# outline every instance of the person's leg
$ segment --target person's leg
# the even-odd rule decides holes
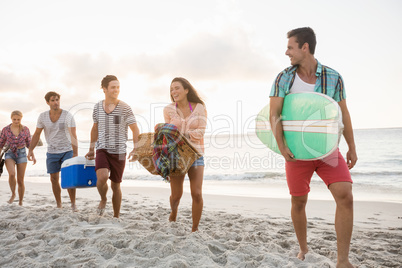
[[[304,260],[305,256],[308,251],[307,240],[307,220],[305,208],[307,203],[308,198],[308,194],[310,190],[310,181],[316,167],[313,161],[298,161],[294,162],[286,162],[286,175],[289,191],[291,195],[291,215],[293,224],[298,241],[300,250],[297,256],[299,259]]]
[[[192,231],[193,232],[198,230],[198,226],[201,218],[203,207],[202,188],[203,180],[204,166],[194,166],[189,169],[188,174],[190,181],[190,185],[192,200],[192,218],[193,222]]]
[[[97,188],[101,198],[101,200],[98,206],[98,212],[101,216],[102,215],[106,206],[107,201],[107,197],[108,185],[107,183],[109,175],[109,169],[105,168],[101,168],[96,171],[97,179]]]
[[[107,200],[107,196],[108,186],[107,182],[109,178],[110,166],[108,160],[108,155],[106,151],[106,150],[101,149],[96,151],[95,166],[96,173],[97,179],[97,183],[96,185],[101,198],[101,199],[98,206],[97,212],[100,216],[103,215],[106,206]]]
[[[183,193],[183,186],[185,175],[181,175],[183,176],[175,176],[170,177],[170,183],[171,193],[170,200],[171,212],[169,217],[169,221],[176,221],[178,210],[179,203]]]
[[[25,190],[24,179],[27,162],[22,163],[18,164],[17,165],[17,181],[18,187],[19,201],[19,205],[21,206],[23,205],[23,201]]]
[[[119,218],[121,206],[122,198],[122,194],[120,184],[122,181],[123,173],[125,168],[126,154],[106,154],[108,162],[110,166],[110,173],[111,187],[113,192],[112,199],[113,209],[115,218]]]
[[[75,212],[77,211],[76,202],[76,188],[71,188],[67,189],[69,196],[71,204],[71,206],[72,210]],[[61,170],[61,166],[65,160],[71,159],[73,156],[73,151],[69,151],[62,154],[60,161],[60,168]]]
[[[71,205],[72,210],[75,212],[77,211],[76,202],[76,189],[74,188],[69,188],[71,189],[67,189],[70,199]]]
[[[335,223],[335,228],[337,236],[337,248],[338,252],[337,261],[337,267],[354,267],[349,261],[349,252],[353,226],[353,206],[352,181],[349,169],[344,159],[337,149],[332,155],[322,160],[316,172],[326,184],[331,192],[336,202]]]
[[[57,207],[58,208],[62,208],[61,193],[61,188],[59,180],[59,172],[55,172],[50,174],[50,178],[52,186],[52,190],[56,201]]]
[[[291,209],[291,216],[294,228],[299,245],[300,250],[297,256],[299,259],[304,260],[305,256],[308,251],[307,240],[307,219],[305,209],[308,198],[307,194],[303,196],[292,196],[291,201],[292,204]]]
[[[46,163],[47,169],[47,173],[51,174],[50,175],[50,180],[52,185],[52,189],[56,202],[57,208],[62,208],[61,193],[61,188],[59,180],[59,175],[61,164],[60,165],[61,154],[57,154],[47,153]]]
[[[122,194],[120,184],[113,181],[111,181],[111,188],[113,192],[112,199],[113,209],[115,218],[119,218],[120,211],[122,199]]]
[[[15,162],[14,160],[10,158],[11,159],[5,159],[5,163],[9,176],[9,184],[11,192],[11,196],[8,202],[10,204],[13,202],[16,196],[16,191],[15,193],[16,187],[15,168]]]
[[[329,185],[329,189],[334,197],[336,203],[335,224],[335,228],[337,236],[337,249],[338,253],[337,260],[337,267],[354,267],[349,261],[349,250],[353,227],[353,203],[352,184],[349,182],[337,182]]]

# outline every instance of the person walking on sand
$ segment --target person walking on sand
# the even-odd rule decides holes
[[[204,137],[207,121],[207,112],[204,103],[192,85],[185,78],[177,77],[172,80],[170,87],[170,95],[172,103],[166,106],[163,111],[165,123],[174,124],[182,134],[187,138],[190,143],[197,151],[203,155],[204,151]],[[188,171],[192,201],[192,217],[193,223],[192,228],[192,232],[197,231],[201,217],[203,208],[202,188],[204,169],[204,158],[202,156],[194,162]],[[171,213],[169,217],[169,221],[176,221],[179,203],[183,193],[183,187],[185,175],[171,176],[170,179],[171,194],[170,199]]]
[[[97,178],[97,188],[101,198],[97,211],[99,215],[103,215],[107,203],[108,177],[111,181],[111,188],[113,192],[112,199],[113,209],[115,218],[119,218],[122,198],[122,194],[120,186],[125,166],[126,158],[126,144],[128,137],[128,126],[133,134],[134,149],[129,153],[128,159],[133,161],[135,157],[135,146],[138,141],[139,131],[135,117],[130,106],[124,102],[118,99],[120,91],[120,84],[116,76],[112,75],[107,75],[102,79],[101,85],[106,99],[100,101],[94,106],[93,113],[93,119],[94,123],[90,135],[90,145],[89,152],[85,155],[89,159],[95,159],[95,167]],[[95,153],[95,141],[96,143],[96,156]]]
[[[21,112],[16,110],[11,113],[11,117],[12,123],[9,125],[3,128],[0,137],[0,153],[5,145],[9,146],[9,150],[5,154],[5,163],[9,176],[9,184],[11,191],[11,196],[8,202],[11,204],[14,200],[16,196],[16,185],[18,184],[19,205],[22,206],[25,191],[24,178],[27,162],[27,156],[25,147],[29,148],[31,140],[30,132],[28,127],[22,125],[21,122],[23,116]],[[15,176],[17,173],[17,180]]]
[[[66,160],[78,156],[78,143],[76,133],[76,127],[74,118],[69,112],[60,108],[60,96],[57,92],[50,91],[45,96],[46,103],[49,105],[50,110],[41,113],[37,121],[37,127],[32,139],[31,144],[29,148],[28,159],[36,163],[36,159],[34,155],[34,150],[38,143],[42,132],[44,130],[46,142],[47,142],[47,160],[46,158],[47,173],[50,174],[50,178],[53,192],[56,202],[58,208],[62,208],[61,193],[61,189],[59,179],[59,175],[62,163]],[[77,212],[76,204],[76,188],[68,189],[72,210]]]
[[[307,238],[307,221],[305,209],[310,189],[309,184],[314,171],[321,177],[331,192],[336,203],[335,226],[337,237],[337,267],[353,267],[349,260],[349,251],[353,225],[353,206],[352,181],[349,169],[353,168],[357,161],[357,156],[350,114],[347,107],[343,79],[335,70],[323,65],[315,59],[314,55],[316,43],[316,37],[314,31],[308,27],[291,30],[287,33],[288,43],[286,54],[290,59],[292,65],[279,74],[273,84],[270,95],[270,123],[280,151],[286,161],[286,177],[291,196],[291,215],[300,250],[297,257],[303,261],[308,251]],[[317,92],[325,94],[337,101],[341,110],[344,127],[344,136],[349,148],[346,157],[346,163],[338,149],[331,155],[324,159],[313,161],[303,161],[295,160],[293,154],[285,144],[284,140],[282,124],[280,120],[284,99],[287,94],[297,92]]]

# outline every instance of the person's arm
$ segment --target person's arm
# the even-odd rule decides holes
[[[352,125],[350,114],[347,107],[345,98],[344,100],[343,100],[339,102],[338,103],[341,109],[343,124],[344,124],[344,128],[343,135],[345,139],[349,149],[346,155],[347,163],[349,169],[352,169],[355,165],[358,159],[357,156]]]
[[[280,97],[270,97],[270,123],[273,134],[277,142],[278,146],[278,148],[285,159],[287,161],[296,161],[293,154],[287,146],[285,145],[283,131],[283,127],[281,121],[281,116],[283,105],[284,98]]]
[[[133,134],[133,150],[129,153],[128,158],[130,162],[138,160],[138,155],[135,154],[135,152],[138,142],[139,133],[139,129],[136,123],[129,125],[130,128]]]
[[[31,137],[30,132],[28,127],[25,127],[26,134],[25,143],[26,147],[29,148],[30,146],[31,141]]]
[[[185,136],[190,138],[190,140],[197,142],[203,138],[206,130],[207,122],[207,112],[204,108],[202,111],[202,113],[194,120],[198,120],[198,127],[195,129],[190,129],[185,133],[184,134]],[[190,120],[187,124],[191,126],[192,122],[191,123],[191,117]]]
[[[90,139],[90,145],[89,152],[84,156],[88,159],[91,160],[95,159],[95,154],[94,150],[95,148],[95,144],[98,139],[98,123],[94,123],[92,129],[91,128]]]
[[[170,123],[170,118],[169,114],[168,109],[166,106],[163,110],[163,114],[165,123]]]
[[[28,156],[27,157],[29,161],[33,161],[33,165],[34,164],[36,163],[36,159],[33,152],[34,149],[37,145],[39,141],[41,133],[43,129],[44,128],[36,128],[34,135],[32,137],[31,142],[29,148]]]
[[[0,134],[0,152],[2,152],[4,145],[5,147],[6,139],[5,130],[3,129]]]
[[[76,127],[69,127],[70,138],[73,152],[73,157],[79,156],[78,155],[78,142],[76,132]]]

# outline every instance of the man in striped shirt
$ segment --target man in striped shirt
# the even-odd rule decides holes
[[[28,160],[36,162],[33,150],[37,146],[42,130],[44,130],[46,142],[47,142],[47,157],[46,161],[47,171],[50,175],[52,185],[52,189],[55,197],[58,209],[62,207],[61,196],[61,189],[59,181],[59,175],[62,163],[69,158],[76,157],[78,154],[78,145],[76,133],[76,126],[73,116],[67,111],[60,108],[60,96],[57,92],[50,91],[45,95],[45,99],[50,108],[50,111],[46,111],[40,114],[37,123],[37,127],[32,139],[28,155]],[[72,210],[76,212],[76,188],[68,189]]]
[[[297,257],[303,261],[308,250],[307,241],[307,221],[305,209],[308,197],[309,185],[313,173],[317,172],[326,184],[334,197],[336,205],[335,227],[337,235],[337,247],[338,251],[337,262],[337,267],[353,267],[349,260],[349,250],[353,225],[353,206],[352,183],[349,170],[355,165],[357,158],[351,120],[346,103],[346,96],[342,77],[334,70],[319,63],[314,56],[316,41],[315,33],[310,27],[293,29],[288,34],[288,46],[285,54],[290,58],[292,66],[281,72],[277,77],[272,87],[270,95],[270,118],[271,126],[279,148],[286,161],[286,177],[291,196],[291,215],[294,227],[299,244],[300,250]],[[284,142],[283,128],[280,120],[284,99],[287,94],[297,92],[317,92],[328,95],[338,102],[341,109],[344,127],[344,136],[349,148],[346,156],[347,163],[337,149],[333,158],[337,160],[337,165],[328,164],[324,160],[310,161],[296,161],[293,154]]]
[[[122,196],[120,185],[122,178],[126,160],[126,144],[128,137],[128,127],[132,130],[134,147],[127,158],[134,160],[135,146],[138,140],[139,130],[137,126],[135,117],[129,105],[118,99],[120,91],[120,84],[116,76],[108,75],[101,81],[101,87],[105,95],[105,99],[99,102],[94,106],[93,115],[93,119],[94,123],[91,132],[91,141],[89,151],[86,156],[89,159],[95,159],[95,168],[97,176],[97,188],[101,198],[98,208],[98,214],[103,215],[107,203],[108,177],[111,181],[111,188],[113,192],[112,199],[114,217],[119,218]],[[96,146],[96,159],[95,156],[95,144]]]

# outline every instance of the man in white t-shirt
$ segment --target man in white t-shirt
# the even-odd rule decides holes
[[[51,179],[53,193],[55,197],[58,209],[62,207],[61,194],[61,189],[59,181],[59,175],[62,163],[69,158],[76,157],[78,154],[78,145],[76,133],[76,126],[73,116],[68,111],[60,109],[60,96],[57,92],[50,91],[45,95],[45,99],[51,110],[41,113],[37,122],[37,127],[32,139],[28,155],[28,159],[36,164],[36,160],[33,151],[38,142],[43,129],[44,131],[46,141],[48,145],[47,150],[47,157],[46,161],[47,169],[47,173],[50,174],[50,181]],[[75,202],[76,198],[76,189],[68,189],[68,191],[73,211],[77,211]]]
[[[101,81],[101,87],[105,95],[105,99],[100,101],[94,106],[93,115],[93,119],[94,123],[91,132],[91,138],[90,149],[86,156],[89,159],[95,159],[95,168],[97,176],[97,188],[101,198],[98,208],[98,214],[103,215],[106,206],[108,186],[107,182],[110,177],[111,183],[111,188],[113,192],[112,200],[114,217],[119,218],[122,196],[120,185],[125,167],[126,153],[126,144],[128,137],[128,127],[132,130],[133,136],[134,149],[130,153],[128,158],[133,160],[135,150],[135,146],[138,140],[139,131],[135,117],[129,105],[118,99],[120,88],[120,84],[116,76],[108,75]],[[95,141],[96,143],[96,159],[95,156]]]

